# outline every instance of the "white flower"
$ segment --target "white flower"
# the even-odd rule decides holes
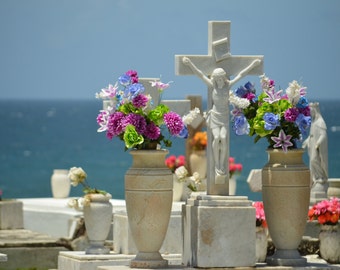
[[[290,102],[294,105],[293,106],[297,104],[299,101],[300,97],[305,95],[306,93],[306,87],[302,87],[301,85],[297,84],[299,83],[295,80],[290,83],[289,82],[289,86],[286,90],[286,93]]]
[[[179,180],[183,179],[187,177],[188,173],[187,168],[186,170],[185,166],[182,166],[178,167],[175,171],[175,175],[177,176],[178,180]]]
[[[240,109],[244,109],[248,107],[250,105],[250,101],[246,98],[242,98],[237,96],[231,91],[230,93],[229,100],[231,104]]]
[[[183,118],[182,119],[185,125],[189,125],[197,118],[200,113],[200,109],[196,107],[197,108],[195,108],[188,113],[187,115],[183,116]]]
[[[194,172],[192,176],[191,175],[190,180],[194,182],[196,185],[200,185],[201,183],[201,178],[198,172]]]
[[[68,176],[71,181],[71,183],[73,186],[77,186],[80,183],[84,182],[87,176],[86,172],[80,167],[72,167],[69,172]]]

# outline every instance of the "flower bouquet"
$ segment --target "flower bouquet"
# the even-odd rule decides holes
[[[166,147],[170,147],[172,143],[169,136],[173,136],[183,138],[187,138],[188,134],[187,125],[194,117],[186,117],[187,122],[183,121],[180,115],[170,110],[169,107],[163,104],[154,104],[150,95],[145,93],[143,84],[139,83],[138,75],[136,71],[130,70],[120,76],[115,84],[102,89],[100,93],[96,93],[96,98],[98,98],[109,101],[109,106],[105,109],[101,110],[97,118],[97,122],[99,126],[98,132],[106,132],[107,139],[111,139],[117,137],[125,142],[125,150],[133,148],[136,149],[155,149],[156,146],[163,145]],[[160,94],[171,85],[168,83],[163,83],[159,81],[151,81],[151,86],[157,88]],[[193,112],[191,114],[197,114]]]
[[[192,148],[194,151],[201,150],[205,150],[207,146],[207,132],[205,131],[199,131],[197,132],[196,132],[192,138],[191,140],[190,138],[190,144]]]
[[[267,228],[267,223],[266,221],[264,209],[263,202],[257,201],[252,203],[253,207],[255,207],[256,213],[256,226],[259,227]]]
[[[266,138],[269,144],[269,148],[281,148],[286,152],[288,149],[297,148],[297,142],[302,140],[302,136],[306,136],[311,123],[310,110],[306,96],[306,88],[298,84],[297,81],[292,81],[283,95],[283,90],[276,91],[274,81],[263,75],[261,81],[262,92],[257,96],[254,84],[249,82],[230,93],[230,102],[233,106],[232,115],[233,129],[237,135],[242,135],[247,134],[250,136],[255,136],[255,143],[262,138]]]
[[[175,173],[175,170],[179,167],[184,166],[186,163],[185,157],[184,155],[180,155],[177,157],[174,155],[170,155],[165,161],[166,166],[170,169],[172,173]]]
[[[333,197],[328,200],[324,200],[318,203],[317,203],[309,210],[308,215],[310,221],[315,220],[317,220],[319,224],[324,225],[335,225],[338,223],[340,214],[340,199],[335,197]]]
[[[340,204],[340,198],[332,197],[328,200],[324,200],[315,204],[308,212],[308,216],[310,221],[317,220],[321,227],[319,235],[320,244],[319,248],[320,256],[325,260],[330,263],[340,263],[340,230],[339,226]]]
[[[235,158],[233,157],[229,157],[229,178],[231,178],[234,174],[239,173],[242,171],[243,167],[241,163],[235,163]]]
[[[112,198],[111,194],[110,194],[105,191],[90,187],[86,180],[87,176],[86,172],[80,167],[74,167],[70,168],[68,176],[71,182],[71,185],[75,187],[79,185],[80,183],[83,187],[84,197],[79,199],[70,199],[67,206],[75,208],[76,210],[80,210],[85,206],[90,204],[91,202],[91,198],[93,194],[100,194],[104,196],[108,200]]]

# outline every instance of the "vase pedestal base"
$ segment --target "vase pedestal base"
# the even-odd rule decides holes
[[[159,252],[149,253],[147,253],[139,252],[133,260],[131,260],[130,265],[131,268],[167,268],[168,266],[168,261],[164,259],[163,258]]]
[[[111,249],[104,247],[104,243],[103,242],[98,244],[97,243],[93,244],[94,243],[90,243],[90,247],[86,249],[85,253],[88,254],[96,255],[105,254],[109,254]]]
[[[305,266],[307,263],[307,259],[301,256],[297,250],[276,250],[273,256],[267,257],[266,262],[268,265],[275,266]]]
[[[182,206],[183,242],[182,264],[186,266],[202,268],[233,267],[247,267],[256,265],[256,256],[255,252],[256,248],[255,229],[255,209],[246,196],[223,196],[207,195],[203,193],[192,193],[186,204]]]

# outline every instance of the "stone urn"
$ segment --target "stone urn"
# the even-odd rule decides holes
[[[289,150],[286,152],[277,149],[268,151],[269,160],[262,170],[262,189],[263,201],[269,233],[276,248],[274,255],[266,258],[267,265],[286,266],[302,266],[307,263],[306,259],[301,257],[297,249],[302,239],[306,225],[310,199],[310,172],[307,166],[303,162],[302,158],[304,151],[300,149]]]
[[[68,176],[69,171],[65,169],[54,169],[51,178],[51,186],[52,194],[54,198],[66,198],[69,196],[70,192],[71,185]]]
[[[335,224],[337,225],[321,225],[321,228],[319,236],[320,244],[320,249],[319,247],[321,257],[329,263],[335,264],[336,263],[340,263],[340,228],[339,224]]]
[[[130,268],[158,268],[167,267],[168,261],[163,259],[159,251],[165,238],[170,218],[173,198],[173,174],[165,164],[165,157],[169,152],[166,150],[131,150],[132,160],[132,165],[126,173],[125,178],[125,194],[126,206],[129,224],[132,236],[138,252],[136,256],[130,263]]]
[[[112,224],[113,213],[112,210],[113,208],[111,202],[110,204],[111,195],[107,193],[106,195],[100,194],[89,194],[85,195],[84,199],[85,199],[83,211],[84,213],[84,218],[87,235],[89,239],[90,245],[85,252],[87,254],[110,254],[110,249],[105,247],[104,245],[110,231]]]
[[[192,173],[196,172],[199,173],[200,177],[200,178],[205,179],[207,174],[207,161],[206,150],[195,150],[190,154],[189,159],[191,171]]]

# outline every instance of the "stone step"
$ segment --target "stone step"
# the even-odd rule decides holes
[[[59,251],[66,251],[66,248],[58,244],[56,239],[44,234],[33,232],[29,230],[20,229],[18,230],[0,230],[0,252],[7,255],[7,262],[0,262],[0,269],[13,270],[22,268],[27,269],[31,268],[44,269],[54,269],[58,267],[57,262]]]

